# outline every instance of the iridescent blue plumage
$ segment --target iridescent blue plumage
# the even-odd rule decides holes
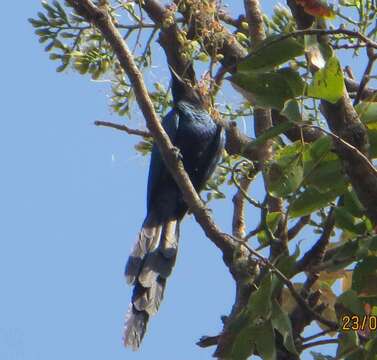
[[[172,142],[180,151],[184,166],[196,190],[201,191],[206,182],[212,174],[221,156],[222,150],[224,146],[224,136],[220,126],[216,125],[208,113],[203,109],[192,105],[185,101],[180,101],[165,117],[162,124]],[[147,195],[147,206],[148,212],[158,208],[163,211],[158,214],[167,218],[172,215],[176,215],[180,218],[186,210],[185,206],[182,202],[181,194],[165,166],[159,151],[155,144],[152,153],[148,180]],[[177,209],[162,209],[159,205],[159,201],[166,191],[171,196],[178,196],[177,201]]]
[[[152,151],[147,190],[147,215],[145,219],[137,242],[127,263],[125,272],[128,282],[134,284],[134,289],[131,307],[126,325],[124,341],[125,345],[137,350],[144,335],[149,316],[156,313],[162,299],[167,278],[170,274],[174,265],[177,253],[179,234],[179,223],[187,211],[187,207],[184,201],[180,190],[164,163],[158,148],[154,145]],[[204,107],[201,99],[195,90],[181,79],[172,71],[173,80],[172,89],[174,107],[164,118],[162,124],[172,143],[180,152],[183,164],[196,190],[200,192],[212,174],[221,156],[224,145],[224,135],[220,126],[215,123]]]

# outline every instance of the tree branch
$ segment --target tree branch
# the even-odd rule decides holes
[[[308,270],[308,267],[317,265],[322,261],[332,233],[335,223],[335,219],[333,211],[333,208],[331,208],[326,221],[322,234],[318,240],[309,251],[305,254],[301,260],[296,263],[296,269],[297,273]]]
[[[364,87],[363,91],[362,91],[360,96],[360,100],[364,100],[373,98],[377,99],[377,90],[366,87]],[[348,92],[358,92],[360,87],[360,84],[356,81],[347,77],[346,76],[345,81],[346,88]]]
[[[243,238],[245,235],[245,216],[244,211],[245,199],[244,192],[248,192],[247,191],[252,180],[252,179],[245,174],[241,179],[239,184],[240,188],[234,196],[233,199],[234,209],[233,214],[232,229],[232,235],[238,238]]]
[[[367,66],[365,70],[359,86],[355,100],[353,105],[355,106],[361,99],[362,94],[370,79],[370,75],[373,68],[374,63],[377,59],[377,55],[373,52],[372,48],[368,47],[367,50],[368,62]]]
[[[359,32],[345,29],[343,28],[336,29],[304,29],[293,31],[289,33],[281,35],[275,39],[274,39],[260,47],[253,53],[259,52],[272,45],[285,39],[292,37],[308,35],[337,35],[341,34],[349,36],[347,37],[357,38],[365,43],[365,45],[371,48],[377,49],[377,43],[372,40]]]
[[[93,125],[107,127],[123,131],[131,135],[135,135],[140,136],[145,138],[147,137],[151,137],[151,135],[149,132],[137,129],[132,129],[124,125],[114,123],[105,121],[95,121]]]
[[[300,218],[288,231],[288,238],[289,240],[294,239],[305,226],[309,223],[310,219],[310,215],[308,215]]]
[[[336,344],[340,341],[337,339],[323,339],[325,340],[320,340],[313,342],[305,344],[304,344],[300,347],[303,349],[309,349],[307,348],[313,347],[330,344]]]

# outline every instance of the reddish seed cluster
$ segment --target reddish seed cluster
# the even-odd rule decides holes
[[[327,18],[331,18],[335,15],[332,9],[325,4],[322,0],[296,0],[297,4],[302,6],[303,7],[305,12],[313,16],[323,17]]]

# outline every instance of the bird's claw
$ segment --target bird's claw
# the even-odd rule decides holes
[[[183,156],[179,148],[175,147],[173,147],[173,152],[176,158],[176,159],[181,161],[183,160]]]

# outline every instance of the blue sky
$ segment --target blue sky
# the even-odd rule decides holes
[[[194,344],[203,335],[216,335],[221,329],[220,315],[227,315],[233,302],[234,286],[222,262],[220,253],[205,237],[191,216],[186,217],[182,227],[180,253],[173,275],[169,280],[164,302],[157,316],[153,317],[141,350],[135,354],[122,347],[122,328],[131,293],[123,278],[124,265],[145,214],[145,192],[149,158],[139,156],[133,148],[138,139],[109,129],[97,128],[92,124],[96,120],[123,121],[109,112],[106,84],[94,82],[71,71],[62,75],[55,72],[56,65],[48,59],[26,19],[35,15],[40,9],[40,1],[24,1],[21,6],[16,2],[4,2],[3,9],[4,17],[0,26],[3,34],[3,54],[0,59],[3,85],[0,128],[0,162],[2,168],[0,182],[0,282],[1,289],[0,308],[0,360],[132,359],[141,360],[153,357],[171,359],[209,359],[213,349],[203,350]],[[232,206],[229,200],[213,203],[215,217],[225,231],[230,231]],[[128,124],[137,128],[143,122],[136,115]],[[250,212],[250,228],[257,220]],[[151,76],[159,76],[157,69]]]

